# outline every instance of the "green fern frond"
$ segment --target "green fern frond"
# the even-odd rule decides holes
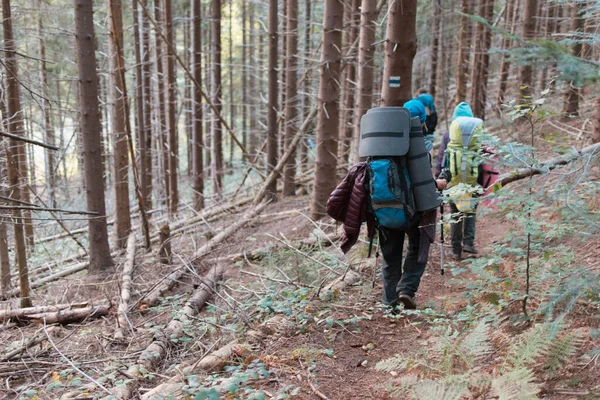
[[[396,371],[404,370],[409,362],[410,360],[400,353],[391,358],[379,361],[375,366],[375,369],[379,371],[389,372]]]
[[[427,380],[420,382],[412,388],[417,399],[454,400],[460,400],[467,390],[464,386],[450,385],[444,382]]]
[[[497,378],[492,381],[492,388],[495,395],[498,396],[499,400],[523,400],[538,399],[537,395],[540,390],[539,385],[533,382],[535,378],[534,374],[530,369],[522,368],[509,371],[509,372]]]
[[[466,394],[467,390],[464,384],[450,384],[444,381],[420,380],[416,375],[408,375],[401,378],[395,379],[389,382],[387,388],[391,396],[395,398],[420,400],[424,399],[447,400],[460,400],[463,395]]]
[[[460,345],[460,350],[467,355],[470,360],[469,364],[472,364],[474,361],[490,354],[493,349],[490,343],[490,336],[487,321],[483,320],[482,319],[470,333],[465,336]],[[473,365],[469,365],[469,368],[473,367]]]
[[[558,371],[563,368],[566,363],[577,353],[582,343],[582,338],[580,332],[574,331],[561,336],[554,340],[550,346],[544,364],[544,368],[551,374]]]
[[[533,364],[542,356],[547,354],[553,340],[556,336],[555,329],[555,325],[550,323],[546,323],[536,325],[527,332],[521,335],[516,343],[512,346],[506,359],[515,369],[527,367]]]

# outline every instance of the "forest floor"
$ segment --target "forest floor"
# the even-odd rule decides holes
[[[197,263],[191,255],[217,233],[239,220],[239,208],[215,220],[190,226],[172,238],[173,260],[171,266],[160,265],[156,250],[146,254],[140,249],[136,252],[132,296],[127,314],[130,324],[123,339],[115,338],[116,308],[119,299],[124,255],[117,257],[117,272],[99,281],[80,273],[35,289],[34,305],[110,301],[112,306],[107,315],[70,324],[47,326],[41,321],[0,326],[1,358],[16,348],[23,351],[0,364],[0,398],[66,399],[103,398],[114,388],[130,387],[134,398],[237,399],[375,399],[398,398],[433,399],[599,399],[600,300],[593,290],[569,303],[567,296],[551,303],[556,310],[569,309],[559,324],[552,325],[541,311],[545,297],[560,296],[559,288],[570,286],[567,273],[554,284],[545,279],[532,280],[532,295],[529,300],[529,318],[522,316],[522,299],[508,294],[522,289],[523,262],[499,251],[512,246],[511,237],[519,233],[515,222],[494,209],[480,209],[477,225],[478,257],[458,262],[447,261],[445,282],[440,275],[440,243],[434,243],[417,298],[419,309],[392,315],[381,307],[380,259],[366,257],[368,244],[362,241],[347,255],[342,255],[333,239],[342,229],[324,222],[314,223],[307,218],[309,197],[286,199],[273,204]],[[194,292],[202,288],[203,277],[217,266],[224,267],[224,276],[208,305],[182,323],[183,333],[168,339],[165,354],[153,371],[142,370],[134,375],[129,368],[182,311]],[[572,259],[592,276],[580,273],[584,280],[599,276],[600,241],[597,235],[545,241],[543,254],[535,253],[536,267],[551,263],[562,245],[572,252]],[[181,280],[155,305],[147,307],[138,302],[169,274],[180,268],[187,268]],[[0,310],[18,306],[15,300],[0,302]],[[537,212],[551,219],[555,210],[545,208]],[[219,348],[228,350],[211,358]]]

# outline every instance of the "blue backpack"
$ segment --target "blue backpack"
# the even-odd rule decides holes
[[[417,222],[415,205],[412,187],[409,174],[406,165],[406,157],[389,158],[385,157],[367,158],[367,169],[369,178],[368,189],[371,210],[375,216],[378,226],[393,229],[405,229],[411,227]]]

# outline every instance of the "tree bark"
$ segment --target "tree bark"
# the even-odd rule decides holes
[[[229,0],[229,25],[228,29],[229,39],[229,61],[228,66],[229,88],[229,103],[230,101],[229,114],[230,119],[229,125],[231,130],[235,130],[235,110],[234,93],[233,70],[234,65],[233,60],[233,32],[232,28],[233,24],[233,0]],[[229,168],[232,168],[235,143],[233,139],[230,136],[229,145],[229,161],[228,159]]]
[[[298,0],[287,0],[287,52],[286,56],[287,62],[287,69],[285,91],[286,89],[285,117],[286,121],[285,130],[285,142],[284,151],[288,148],[297,130],[297,99],[298,95],[297,74],[298,26]],[[295,150],[294,153],[289,159],[284,168],[283,196],[294,196],[296,188],[295,179],[296,169]]]
[[[472,107],[474,116],[485,120],[485,112],[487,96],[489,58],[489,49],[491,45],[491,30],[481,22],[478,26],[478,30],[476,50],[475,54],[476,60],[474,67],[472,78]],[[479,11],[479,16],[484,19],[490,24],[493,22],[493,16],[494,0],[481,0]]]
[[[412,98],[412,77],[413,61],[417,48],[416,25],[417,4],[416,0],[405,0],[401,1],[389,0],[389,8],[385,47],[385,62],[383,76],[381,106],[401,106]],[[399,87],[393,84],[391,80],[399,80]]]
[[[375,40],[376,28],[377,6],[377,0],[362,0],[361,7],[360,35],[359,40],[358,74],[357,101],[357,107],[355,111],[353,124],[354,128],[354,161],[359,162],[358,150],[360,139],[360,119],[372,105],[374,76],[374,51],[373,44]]]
[[[7,87],[6,97],[8,126],[9,132],[16,135],[24,136],[23,117],[21,106],[17,64],[15,50],[15,43],[13,33],[10,0],[2,0],[3,28],[5,56],[5,67],[7,71],[6,83]],[[13,221],[13,232],[15,243],[16,262],[18,267],[20,294],[20,303],[22,308],[32,306],[30,295],[30,290],[26,252],[25,232],[23,222],[31,224],[31,220],[23,220],[20,209],[12,209]],[[27,166],[20,161],[20,154],[24,155],[24,144],[14,139],[10,139],[9,146],[6,153],[9,182],[11,188],[10,197],[18,201],[21,200],[22,191],[21,187],[23,180],[19,178],[26,177],[26,170],[20,169]],[[24,195],[23,200],[28,202]]]
[[[158,133],[157,137],[160,145],[160,152],[159,159],[161,164],[159,170],[162,169],[162,175],[164,195],[162,199],[166,199],[169,194],[170,186],[168,138],[167,131],[166,103],[165,84],[165,77],[163,65],[164,53],[162,39],[159,32],[155,29],[155,64],[157,84],[157,94],[158,100],[156,105],[158,117]],[[154,0],[154,6],[155,20],[161,30],[163,28],[163,22],[162,3],[166,0]]]
[[[306,118],[310,111],[310,107],[311,99],[310,95],[311,89],[311,58],[312,24],[312,15],[311,0],[304,0],[305,6],[304,47],[304,73],[305,77],[303,87],[304,94],[302,103],[303,117]],[[303,172],[309,168],[308,163],[308,147],[305,139],[300,144],[299,155],[298,159],[300,170]]]
[[[248,50],[250,66],[249,77],[249,103],[250,110],[254,110],[257,89],[256,77],[259,73],[256,55],[255,36],[256,32],[255,27],[255,7],[254,3],[250,2],[248,4],[249,23],[248,30]],[[258,141],[259,141],[257,129],[258,116],[254,114],[250,117],[248,137],[249,146],[248,154],[250,159],[258,160]]]
[[[496,106],[499,111],[501,108],[502,104],[506,102],[506,94],[508,78],[510,67],[510,56],[507,52],[512,46],[512,40],[508,37],[504,36],[502,40],[502,49],[506,52],[502,54],[500,70],[499,86]],[[518,5],[516,0],[508,0],[507,4],[505,22],[505,30],[514,35],[515,22],[516,14],[517,16],[516,10],[518,10]]]
[[[522,38],[527,41],[534,39],[535,35],[535,29],[537,6],[538,0],[526,0],[524,5]],[[527,104],[531,102],[533,79],[533,70],[531,65],[522,65],[519,71],[519,77],[520,93],[519,104]]]
[[[345,164],[349,162],[352,139],[354,130],[352,124],[354,119],[356,92],[356,68],[358,51],[354,50],[353,45],[358,36],[358,28],[360,24],[360,0],[352,0],[349,7],[346,8],[347,12],[347,23],[348,27],[345,33],[344,40],[344,53],[346,57],[344,66],[342,84],[343,84],[342,99],[342,113],[340,123],[340,148],[339,155],[341,164]]]
[[[200,88],[195,86],[193,90],[193,130],[192,150],[193,172],[194,208],[197,212],[204,207],[204,189],[203,166],[203,151],[202,106],[202,98]],[[193,52],[192,60],[194,77],[200,85],[202,81],[202,59],[201,55],[202,49],[201,20],[201,0],[193,0],[192,6],[193,26],[192,32]]]
[[[339,109],[340,95],[339,78],[341,65],[341,39],[343,24],[343,3],[337,0],[326,0],[323,27],[323,44],[321,56],[318,115],[316,139],[317,144],[316,165],[313,194],[311,205],[311,217],[315,220],[320,219],[326,215],[325,210],[326,203],[331,191],[335,188],[336,182],[337,157],[339,126]]]
[[[600,143],[600,96],[597,96],[594,101],[593,110],[593,135],[592,139],[594,143]]]
[[[439,43],[441,16],[441,0],[433,0],[433,16],[432,33],[431,55],[430,59],[431,59],[429,83],[429,93],[432,97],[436,98],[437,82],[438,56],[439,50]]]
[[[88,219],[90,260],[89,267],[90,274],[104,271],[113,266],[108,240],[106,221],[101,143],[100,108],[98,102],[98,78],[96,70],[95,45],[95,36],[93,18],[93,4],[87,0],[74,0],[75,12],[75,41],[79,82],[80,128],[83,138],[82,148],[85,174],[87,210],[98,214],[97,218]]]
[[[220,195],[222,191],[223,163],[223,155],[222,132],[221,122],[218,118],[222,111],[222,71],[221,64],[222,60],[221,47],[221,0],[212,0],[212,7],[211,35],[212,47],[211,52],[213,57],[212,72],[212,86],[213,100],[217,113],[213,121],[212,126],[211,157],[211,173],[212,193],[215,195]]]
[[[467,84],[467,78],[469,75],[469,60],[471,52],[471,48],[473,25],[469,17],[462,15],[460,19],[459,47],[457,61],[456,84],[456,97],[455,101],[457,104],[466,100]],[[469,15],[473,13],[474,9],[474,0],[462,0],[461,11],[464,14]]]
[[[574,86],[574,82],[568,82],[567,90],[565,94],[565,101],[563,111],[568,117],[574,117],[579,115],[579,103],[580,91],[578,87]],[[572,24],[571,28],[572,32],[582,32],[584,28],[585,20],[582,15],[586,6],[584,3],[578,3],[572,6],[572,18],[571,20]],[[583,47],[581,41],[576,41],[572,47],[572,55],[576,57],[581,57]]]
[[[11,282],[10,259],[8,243],[7,226],[6,222],[10,216],[4,213],[0,215],[0,292],[4,295],[9,291]],[[0,142],[0,160],[4,160],[0,165],[0,181],[5,183],[8,179],[7,168],[6,164],[7,156],[7,147],[10,141],[6,139],[2,139]],[[0,101],[3,119],[0,125],[4,130],[6,123],[4,117],[6,114],[6,109],[4,101],[4,91],[2,90]],[[9,194],[6,189],[0,189],[0,195],[7,197]]]
[[[165,64],[167,85],[166,96],[167,123],[168,139],[168,163],[169,185],[168,197],[169,199],[169,212],[172,216],[177,214],[179,201],[177,176],[178,162],[177,122],[176,117],[176,84],[173,48],[174,50],[172,5],[170,0],[164,0],[164,12],[165,34],[166,40],[169,45],[166,50],[167,54]]]
[[[152,133],[152,91],[151,78],[152,74],[151,69],[152,62],[150,58],[150,31],[148,18],[144,12],[141,19],[142,71],[143,75],[143,134],[142,136],[145,142],[141,147],[143,150],[140,155],[140,167],[139,165],[141,191],[145,209],[152,210],[152,190],[153,186],[152,153],[153,134]],[[143,8],[147,9],[147,0],[141,0]]]
[[[278,81],[277,80],[278,76],[277,72],[278,62],[278,14],[278,0],[269,0],[269,12],[268,31],[269,35],[268,54],[268,93],[267,116],[267,173],[271,172],[277,163],[278,156],[277,123]],[[272,184],[268,188],[268,196],[270,200],[276,200],[276,190],[277,182],[275,179]]]
[[[241,108],[242,114],[242,143],[245,148],[248,149],[248,139],[247,135],[248,127],[248,5],[246,1],[242,0],[242,74],[242,104]],[[251,157],[249,155],[244,160],[246,160]]]
[[[37,6],[40,11],[38,18],[38,26],[40,69],[41,90],[43,99],[43,106],[41,110],[43,115],[43,120],[44,142],[52,146],[55,142],[55,134],[52,119],[51,106],[48,94],[48,83],[46,59],[45,43],[42,18],[42,0],[37,0]],[[47,149],[45,152],[45,175],[46,189],[48,193],[48,198],[52,207],[56,207],[56,197],[55,193],[56,185],[56,178],[54,154],[52,150]]]
[[[113,137],[113,154],[115,202],[115,239],[116,247],[123,248],[131,231],[129,196],[129,177],[128,148],[126,128],[126,113],[125,82],[121,79],[124,75],[122,6],[121,0],[107,0],[107,4],[109,28],[109,45],[110,83],[111,124]]]
[[[122,274],[121,297],[119,303],[117,313],[117,328],[115,334],[115,338],[124,338],[126,329],[130,325],[127,313],[129,306],[129,302],[131,295],[132,279],[133,269],[135,261],[135,252],[136,246],[135,233],[131,233],[128,239],[126,258]]]

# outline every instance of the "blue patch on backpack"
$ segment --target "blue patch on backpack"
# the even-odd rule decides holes
[[[385,228],[398,229],[404,229],[414,225],[415,219],[415,207],[413,194],[409,175],[405,164],[402,162],[397,163],[394,159],[388,158],[368,159],[369,187],[369,192],[371,204],[371,208],[376,218],[378,225]]]

